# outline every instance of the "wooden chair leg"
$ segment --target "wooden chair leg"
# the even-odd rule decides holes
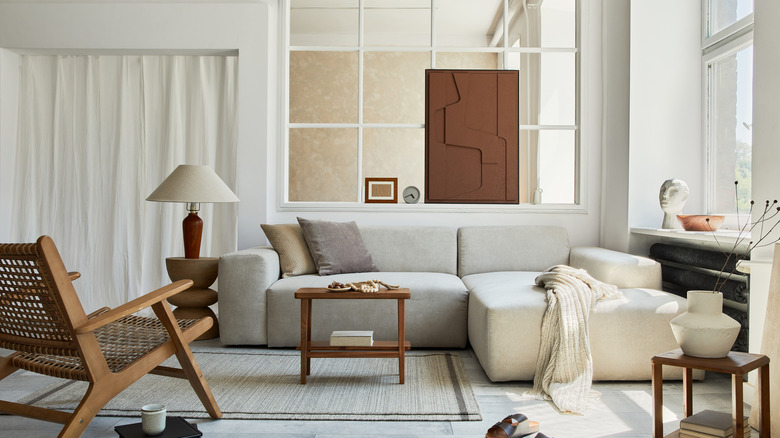
[[[15,372],[18,368],[17,368],[11,364],[11,357],[0,357],[0,381],[6,377]]]
[[[205,407],[211,418],[217,419],[222,417],[222,413],[191,351],[185,344],[184,349],[177,352],[177,357],[192,387]]]
[[[168,331],[172,341],[176,347],[176,356],[185,374],[193,389],[212,419],[222,418],[222,413],[200,369],[188,344],[182,341],[182,334],[180,329],[167,302],[160,302],[152,306],[155,313]]]
[[[111,385],[97,385],[91,382],[83,398],[66,423],[58,436],[60,438],[80,437],[100,410],[117,394],[108,390]]]

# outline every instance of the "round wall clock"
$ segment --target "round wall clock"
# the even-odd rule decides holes
[[[420,193],[419,189],[414,186],[410,186],[405,188],[402,194],[404,201],[408,204],[413,204],[417,203],[420,199]]]

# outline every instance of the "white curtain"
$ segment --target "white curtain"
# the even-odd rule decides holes
[[[21,56],[17,157],[11,237],[18,242],[31,242],[46,233],[56,242],[68,270],[81,272],[82,277],[74,283],[87,312],[103,306],[113,307],[170,282],[163,264],[166,257],[183,256],[181,222],[187,214],[185,204],[148,202],[144,199],[180,164],[202,164],[210,166],[235,192],[237,128],[237,58],[189,56]],[[235,249],[237,234],[237,204],[202,204],[200,214],[204,221],[201,256],[218,256]]]

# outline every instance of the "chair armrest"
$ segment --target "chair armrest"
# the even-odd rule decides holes
[[[87,320],[85,324],[75,328],[75,333],[84,333],[93,331],[98,328],[115,321],[121,318],[135,313],[154,304],[162,301],[182,291],[187,289],[193,285],[192,280],[179,280],[142,296],[101,314],[95,316]]]
[[[220,256],[219,265],[219,291],[220,339],[223,345],[258,345],[267,344],[266,290],[281,277],[279,254],[270,247],[254,247]]]
[[[661,265],[652,259],[598,247],[573,247],[570,252],[569,264],[573,267],[586,270],[593,277],[603,282],[616,285],[620,288],[646,288],[662,290]]]
[[[103,307],[94,311],[87,315],[87,318],[90,319],[95,317],[101,314],[111,310],[109,307]]]
[[[81,274],[79,272],[71,271],[73,272],[68,272],[69,279],[72,281],[77,279],[80,278]]]

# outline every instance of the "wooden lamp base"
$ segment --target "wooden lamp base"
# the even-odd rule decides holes
[[[219,337],[219,324],[215,313],[209,306],[218,302],[218,293],[210,288],[218,276],[218,257],[205,257],[193,258],[171,257],[166,259],[166,266],[169,276],[172,281],[183,279],[191,279],[195,283],[192,287],[168,299],[171,304],[177,306],[173,313],[177,319],[195,319],[210,316],[214,321],[213,327],[196,339],[201,340]]]
[[[203,226],[203,221],[199,216],[197,212],[191,210],[187,217],[183,220],[182,224],[185,258],[190,259],[198,259],[200,251]]]

